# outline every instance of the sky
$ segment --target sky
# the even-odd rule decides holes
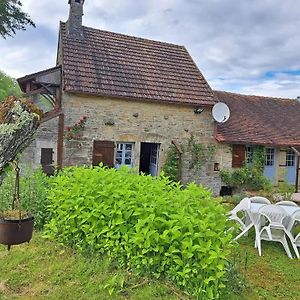
[[[86,0],[84,6],[83,25],[120,33],[183,45],[186,47],[210,85],[214,89],[243,93],[279,97],[295,98],[300,95],[300,0],[294,0],[113,0]],[[67,21],[69,9],[68,0],[22,0],[23,10],[29,13],[32,19],[36,24],[36,28],[29,28],[24,32],[18,32],[14,38],[0,39],[0,69],[15,78],[51,67],[55,66],[59,21]]]

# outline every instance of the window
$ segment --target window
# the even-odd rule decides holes
[[[273,148],[266,148],[265,157],[265,166],[273,166],[274,164],[274,158],[275,152]]]
[[[115,159],[115,163],[116,167],[121,167],[119,166],[125,165],[131,167],[133,166],[133,153],[134,143],[117,143],[116,146]]]
[[[247,165],[251,165],[253,161],[253,157],[254,149],[252,146],[247,146],[246,149],[246,163]]]
[[[291,167],[295,166],[295,154],[293,150],[292,149],[288,149],[286,152],[286,166],[291,166]]]

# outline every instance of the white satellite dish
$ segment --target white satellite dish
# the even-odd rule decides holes
[[[225,103],[219,102],[215,104],[212,110],[212,115],[215,121],[219,123],[224,123],[229,120],[230,114],[230,110],[228,106]]]

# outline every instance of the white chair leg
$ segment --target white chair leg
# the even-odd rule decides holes
[[[297,244],[296,246],[295,241],[291,233],[292,232],[287,231],[286,233],[288,236],[290,240],[295,253],[297,258],[300,258],[298,249],[297,248]]]
[[[292,241],[292,245],[297,258],[299,259],[300,258],[298,248],[297,250],[297,245],[293,242]]]
[[[282,240],[282,243],[285,250],[289,258],[293,258],[292,257],[288,244],[285,235]]]
[[[254,224],[252,224],[248,226],[243,230],[245,231],[242,231],[239,235],[234,238],[234,240],[236,240],[243,236],[244,235],[248,234],[248,232],[251,228],[253,225]]]
[[[257,246],[259,254],[260,257],[262,254],[261,245],[261,241],[260,237],[257,237],[256,241],[257,239]]]

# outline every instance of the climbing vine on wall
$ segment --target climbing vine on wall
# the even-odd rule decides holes
[[[166,156],[166,161],[163,167],[163,170],[166,176],[170,177],[173,181],[180,181],[180,155],[174,145],[172,145],[169,149]]]
[[[191,159],[189,165],[189,169],[191,170],[192,169],[201,170],[202,167],[208,162],[212,160],[215,154],[216,150],[216,146],[212,144],[206,145],[200,143],[196,143],[193,136],[192,133],[187,146],[187,151],[191,153]]]
[[[82,135],[82,133],[84,129],[86,124],[87,118],[86,116],[83,116],[79,121],[72,126],[66,128],[65,138],[69,141],[76,140],[80,139]]]
[[[265,147],[261,146],[255,146],[253,150],[253,155],[252,168],[253,168],[259,172],[261,174],[263,174],[265,158]]]
[[[174,181],[181,181],[181,162],[182,156],[185,156],[186,154],[190,154],[189,161],[189,170],[201,170],[204,165],[208,162],[213,160],[216,152],[216,146],[212,144],[206,145],[200,143],[196,143],[192,134],[187,144],[183,144],[179,145],[183,153],[180,155],[178,150],[173,144],[169,149],[166,156],[166,160],[163,169],[164,173]]]

